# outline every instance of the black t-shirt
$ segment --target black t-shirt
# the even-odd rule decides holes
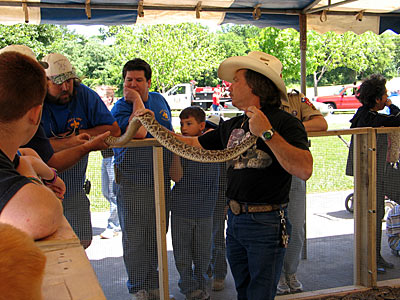
[[[289,200],[289,194],[291,182],[291,175],[283,169],[270,149],[262,139],[258,139],[256,145],[247,151],[238,158],[228,162],[227,176],[228,180],[226,196],[239,202],[256,203],[279,204],[287,203]],[[290,144],[301,149],[308,150],[308,142],[306,133],[303,124],[299,120],[288,113],[277,108],[267,111],[263,111],[268,118],[273,128]],[[243,129],[245,133],[249,132],[249,128],[247,116],[242,116],[233,118],[225,122],[215,130],[203,135],[199,137],[199,141],[203,148],[211,150],[221,150],[230,147],[235,141],[241,133],[239,129]]]
[[[10,199],[14,196],[19,189],[26,184],[32,182],[28,178],[19,174],[16,169],[19,163],[19,157],[17,154],[13,162],[0,150],[0,212],[1,212]]]
[[[31,148],[36,151],[44,162],[47,163],[49,159],[53,156],[54,152],[54,150],[51,145],[49,140],[46,135],[44,130],[42,124],[40,124],[35,134],[32,138],[26,145],[22,146],[22,148]]]

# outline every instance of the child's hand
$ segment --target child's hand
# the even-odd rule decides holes
[[[64,181],[59,177],[57,177],[56,181],[52,184],[45,185],[49,188],[54,192],[57,197],[57,198],[62,199],[64,198],[65,190],[66,192],[66,187]]]

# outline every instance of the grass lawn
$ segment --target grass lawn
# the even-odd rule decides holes
[[[101,189],[101,169],[102,157],[100,151],[90,152],[87,173],[87,177],[91,182],[91,190],[89,196],[90,201],[91,205],[91,211],[100,212],[109,210],[109,204],[107,200],[103,197]]]

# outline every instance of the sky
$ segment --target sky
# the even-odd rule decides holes
[[[102,27],[107,27],[103,25],[92,25],[88,26],[82,25],[69,25],[67,26],[70,30],[74,30],[79,34],[86,35],[84,36],[88,37],[99,34],[99,29]]]
[[[86,35],[84,36],[88,37],[99,34],[99,29],[103,27],[103,28],[108,26],[100,25],[92,25],[88,26],[82,25],[67,25],[67,28],[74,30],[79,34]],[[211,26],[207,25],[208,26],[210,31],[214,32],[219,29],[220,29],[220,26],[216,25],[215,26]]]

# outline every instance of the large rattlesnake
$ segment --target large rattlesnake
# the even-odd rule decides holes
[[[105,141],[108,145],[113,146],[121,147],[131,140],[142,124],[150,134],[157,139],[160,144],[172,152],[187,159],[200,162],[222,162],[230,160],[240,155],[254,145],[258,137],[252,135],[246,138],[237,146],[229,149],[221,150],[205,150],[201,148],[190,146],[184,143],[179,140],[165,128],[156,121],[151,113],[147,113],[140,116],[134,117],[130,122],[125,133],[119,137],[107,137]]]

